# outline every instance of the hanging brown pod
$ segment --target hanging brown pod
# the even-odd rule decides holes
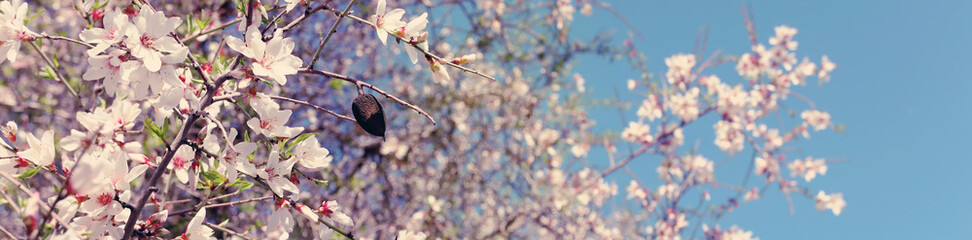
[[[370,94],[361,93],[353,100],[352,107],[352,111],[357,123],[367,132],[373,135],[383,137],[386,129],[385,122],[385,118],[382,107],[375,97]]]

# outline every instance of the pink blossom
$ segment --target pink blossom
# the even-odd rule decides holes
[[[801,176],[808,182],[812,181],[817,175],[825,175],[828,168],[824,159],[814,159],[811,157],[809,157],[805,160],[797,160],[792,162],[788,164],[788,168],[789,168],[791,172],[791,176]]]
[[[771,45],[776,45],[784,47],[787,50],[792,51],[797,50],[798,42],[793,40],[793,37],[797,34],[798,30],[794,28],[785,25],[774,27],[775,35],[768,40]]]
[[[287,76],[295,74],[302,64],[301,59],[291,54],[295,47],[295,42],[290,38],[284,38],[280,32],[276,32],[273,37],[269,41],[264,42],[262,36],[258,30],[250,29],[246,35],[246,42],[232,36],[226,38],[227,44],[230,48],[252,59],[251,69],[255,75],[267,78],[276,82],[282,85],[287,83]]]
[[[646,124],[642,124],[641,122],[629,122],[628,126],[622,133],[622,137],[625,141],[632,142],[640,144],[649,145],[654,141],[654,137],[650,133],[650,126]]]
[[[370,16],[368,20],[373,23],[380,41],[383,45],[387,45],[386,40],[388,32],[394,32],[405,25],[405,22],[401,21],[401,19],[405,12],[403,9],[397,8],[386,12],[386,0],[378,0],[377,6],[375,15]]]
[[[665,63],[668,68],[668,72],[665,74],[669,84],[682,90],[687,89],[693,80],[692,69],[696,63],[695,56],[688,54],[677,54],[665,59]]]
[[[825,129],[831,125],[830,119],[830,115],[826,112],[815,110],[809,110],[801,113],[801,117],[804,121],[804,125],[812,127],[816,131],[820,131]]]
[[[835,216],[839,216],[842,212],[846,204],[841,193],[827,194],[822,190],[817,193],[815,200],[816,204],[816,209],[819,211],[823,211],[828,209],[832,210],[832,211]]]
[[[126,33],[125,45],[130,49],[133,56],[142,60],[146,69],[151,72],[159,71],[162,61],[163,53],[172,53],[187,48],[168,35],[178,27],[182,22],[181,18],[177,17],[169,18],[165,17],[164,13],[152,10],[151,8],[143,8],[133,20],[135,29]]]
[[[646,119],[649,121],[653,121],[662,117],[662,105],[659,101],[657,95],[651,94],[643,101],[641,105],[638,109],[636,113],[638,117],[642,119]]]
[[[113,45],[121,42],[125,36],[134,35],[136,30],[134,25],[129,20],[128,16],[117,10],[112,9],[106,12],[103,19],[104,28],[92,28],[83,30],[79,35],[80,40],[96,45],[87,51],[89,56],[95,56],[103,52]]]
[[[666,103],[666,107],[681,120],[685,122],[693,121],[698,118],[700,112],[699,108],[698,99],[699,90],[697,87],[693,87],[682,94],[673,94]]]

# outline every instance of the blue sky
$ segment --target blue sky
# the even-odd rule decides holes
[[[610,1],[611,5],[629,19],[645,37],[634,42],[649,58],[650,71],[657,76],[665,74],[664,58],[673,54],[691,52],[698,29],[708,24],[711,28],[708,52],[719,49],[726,54],[738,55],[748,50],[749,46],[740,10],[741,4],[752,4],[759,40],[764,45],[776,25],[788,25],[798,29],[798,60],[806,56],[819,63],[821,55],[828,55],[838,66],[830,82],[818,87],[814,81],[796,91],[812,99],[818,108],[830,112],[834,122],[846,124],[847,135],[830,132],[815,133],[810,140],[794,143],[808,156],[846,159],[850,161],[830,164],[828,173],[807,185],[814,191],[842,192],[849,205],[840,217],[814,210],[812,200],[794,195],[795,214],[791,215],[786,200],[778,190],[770,190],[760,201],[742,207],[721,222],[724,227],[736,224],[764,239],[943,239],[968,238],[961,229],[972,228],[972,181],[968,176],[972,167],[968,152],[972,130],[972,65],[971,1],[913,2],[879,1]],[[611,98],[616,87],[622,94],[622,99],[634,102],[639,96],[625,92],[625,80],[639,76],[625,61],[610,63],[599,57],[582,57],[574,71],[585,76],[591,99]],[[588,36],[608,28],[617,30],[615,37],[618,42],[626,37],[627,28],[618,19],[598,7],[592,16],[575,15],[573,36]],[[710,119],[690,128],[685,144],[699,143],[707,158],[719,160],[726,158],[712,143]],[[717,179],[736,184],[745,172],[747,152],[732,159],[717,175]],[[615,110],[592,110],[599,129],[620,132],[624,126]],[[658,158],[642,157],[631,163],[630,168],[643,180],[654,180]],[[730,65],[713,70],[725,81],[740,81]],[[807,109],[798,101],[792,99],[787,103],[795,109]],[[620,184],[627,184],[627,177],[616,174]],[[635,108],[626,111],[628,119],[634,115]]]

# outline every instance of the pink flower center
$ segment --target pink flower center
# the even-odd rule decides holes
[[[175,157],[173,161],[174,166],[178,168],[185,168],[185,165],[186,163],[184,159],[180,157]]]
[[[239,156],[239,153],[235,152],[236,151],[229,150],[224,158],[225,161],[229,163],[234,163],[236,158]]]
[[[102,193],[102,194],[98,196],[97,202],[102,205],[107,205],[111,203],[112,199],[112,195],[106,192],[107,193]]]
[[[261,120],[260,122],[260,126],[261,128],[266,130],[270,130],[272,129],[272,125],[270,121],[266,120]]]
[[[147,48],[152,48],[150,47],[154,44],[154,40],[156,39],[153,39],[145,35],[143,35],[140,39],[142,45]]]
[[[327,206],[327,202],[324,202],[320,208],[317,210],[327,217],[331,218],[331,214],[333,214],[333,210],[331,209]]]

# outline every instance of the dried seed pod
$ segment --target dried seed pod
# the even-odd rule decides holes
[[[373,135],[384,137],[386,127],[385,124],[385,118],[382,107],[375,97],[370,94],[364,94],[362,93],[353,100],[352,107],[353,114],[358,124],[367,132]]]

